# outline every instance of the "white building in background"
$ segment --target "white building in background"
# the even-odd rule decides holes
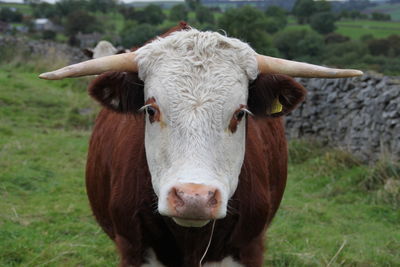
[[[54,31],[57,30],[56,27],[53,22],[46,18],[38,18],[33,20],[34,28],[37,31],[41,31],[50,30]]]

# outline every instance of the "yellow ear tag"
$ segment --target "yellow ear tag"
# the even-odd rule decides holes
[[[279,98],[277,97],[272,104],[271,113],[272,114],[273,114],[277,113],[282,112],[283,108],[282,104],[279,102]]]

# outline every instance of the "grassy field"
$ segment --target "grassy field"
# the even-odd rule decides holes
[[[389,22],[379,21],[361,20],[357,20],[353,21],[349,20],[350,21],[340,21],[336,23],[337,27],[336,32],[349,37],[353,39],[360,39],[363,35],[370,34],[377,38],[385,38],[391,35],[395,34],[400,35],[400,22]]]
[[[381,13],[390,14],[393,21],[400,21],[400,3],[396,3],[398,4],[385,4],[379,5],[375,7],[365,10],[366,13],[370,13],[377,12]]]
[[[371,35],[377,38],[385,38],[391,35],[395,34],[400,35],[400,22],[392,22],[364,20],[342,20],[335,23],[337,27],[336,32],[343,35],[349,37],[354,40],[358,40],[364,35]],[[293,18],[290,18],[287,28],[292,29],[311,29],[310,25],[307,24],[303,25],[298,24]]]
[[[0,8],[6,7],[11,8],[16,8],[16,9],[24,14],[28,15],[32,14],[32,11],[30,6],[26,4],[10,3],[4,3],[0,2]]]
[[[84,173],[87,144],[95,114],[99,108],[87,95],[85,89],[88,80],[84,79],[50,82],[37,79],[37,74],[44,69],[41,64],[23,65],[15,63],[0,64],[0,199],[0,266],[114,266],[119,262],[114,246],[96,224],[89,209],[84,186]],[[379,188],[368,192],[364,185],[376,177],[369,167],[360,164],[346,153],[321,147],[313,148],[307,143],[293,142],[291,148],[291,158],[288,187],[280,210],[269,231],[265,266],[400,266],[400,218],[399,207],[396,203],[380,198]],[[400,170],[394,174],[398,180]]]

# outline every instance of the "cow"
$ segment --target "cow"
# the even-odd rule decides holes
[[[89,58],[94,59],[107,56],[124,53],[128,52],[131,50],[122,49],[118,49],[113,46],[109,41],[103,40],[101,40],[93,49],[87,48],[83,49],[82,52]]]
[[[235,38],[230,38],[215,32],[202,32],[191,28],[172,33],[164,38],[159,38],[133,52],[86,61],[51,72],[43,73],[38,77],[50,80],[100,74],[88,87],[89,94],[103,106],[96,120],[89,147],[86,171],[86,184],[88,196],[95,218],[105,232],[115,243],[119,252],[121,266],[262,266],[263,262],[265,232],[280,204],[286,183],[288,155],[282,116],[294,109],[304,98],[306,90],[291,77],[320,77],[331,78],[362,76],[362,71],[334,69],[257,54],[249,45]]]

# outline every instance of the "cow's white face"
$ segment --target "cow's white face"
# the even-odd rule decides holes
[[[225,37],[217,33],[191,31],[179,32],[150,44],[137,51],[141,79],[145,81],[146,120],[145,137],[146,156],[151,174],[154,190],[158,197],[158,209],[161,214],[173,217],[178,224],[185,226],[202,226],[212,219],[222,218],[226,215],[228,199],[234,194],[244,157],[245,143],[245,117],[249,80],[255,79],[258,73],[255,52],[247,45],[238,40]]]

